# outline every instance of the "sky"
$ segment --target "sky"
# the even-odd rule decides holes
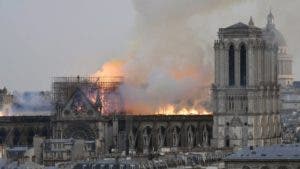
[[[294,72],[296,79],[300,79],[300,63],[298,42],[300,38],[300,29],[298,12],[300,4],[299,0],[284,1],[280,0],[234,0],[167,0],[163,1],[157,0],[42,0],[0,0],[0,88],[6,86],[10,91],[45,90],[51,90],[51,77],[62,76],[90,75],[95,72],[107,61],[114,58],[125,57],[137,46],[147,45],[147,42],[136,45],[137,41],[140,37],[145,38],[148,33],[152,36],[154,28],[156,32],[161,28],[167,32],[166,28],[171,29],[177,18],[191,30],[202,43],[198,43],[206,56],[212,60],[213,56],[213,42],[216,38],[218,28],[228,26],[240,21],[247,23],[252,15],[256,26],[264,27],[266,23],[266,16],[271,8],[275,17],[276,26],[286,38],[289,48],[289,52],[294,58]],[[145,25],[152,28],[147,29]],[[172,46],[167,48],[172,50]]]
[[[134,13],[130,0],[90,0],[86,1],[72,0],[4,0],[0,0],[0,60],[1,64],[0,71],[0,87],[5,86],[11,90],[50,90],[51,84],[51,78],[57,76],[84,75],[88,75],[100,68],[102,64],[111,57],[115,57],[124,51],[129,42],[133,25]]]

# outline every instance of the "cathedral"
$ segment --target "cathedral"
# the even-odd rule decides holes
[[[286,44],[282,35],[275,27],[273,14],[270,12],[267,18],[267,24],[265,28],[260,28],[255,25],[251,17],[249,23],[245,24],[240,22],[225,28],[220,28],[218,34],[218,40],[216,40],[214,45],[215,55],[215,83],[212,85],[214,114],[213,137],[213,144],[217,147],[229,147],[234,149],[247,146],[262,146],[280,143],[281,131],[279,109],[279,99],[280,85],[287,85],[292,81],[291,58],[286,53]]]
[[[97,157],[106,154],[126,152],[131,155],[147,155],[154,153],[179,152],[225,150],[235,150],[243,147],[264,146],[281,143],[280,102],[279,98],[281,87],[289,86],[293,82],[292,67],[292,58],[287,52],[287,45],[282,35],[275,27],[273,14],[269,12],[266,27],[262,28],[256,27],[251,16],[248,24],[240,22],[225,28],[219,28],[218,37],[214,44],[215,58],[215,79],[212,85],[212,99],[213,115],[176,115],[172,116],[164,115],[129,115],[122,110],[123,103],[118,91],[123,79],[108,77],[111,79],[99,79],[100,77],[63,77],[55,78],[52,85],[53,105],[52,115],[43,116],[12,116],[0,117],[0,144],[12,146],[21,145],[33,145],[34,135],[43,138],[34,145],[40,152],[36,154],[46,154],[43,158],[51,161],[44,164],[53,164],[62,158],[64,152],[69,160],[70,152],[58,144],[73,144],[73,139],[85,140],[84,144],[91,144],[93,151],[93,156]],[[56,157],[58,147],[63,150]],[[88,153],[87,157],[92,156]]]

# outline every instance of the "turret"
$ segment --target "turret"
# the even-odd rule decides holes
[[[250,26],[254,26],[254,23],[251,15],[248,25]]]
[[[268,30],[275,27],[274,21],[274,17],[271,11],[271,9],[267,17],[267,28]]]

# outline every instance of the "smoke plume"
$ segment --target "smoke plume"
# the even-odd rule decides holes
[[[183,108],[201,110],[205,109],[209,100],[209,90],[210,86],[213,81],[213,42],[217,37],[218,28],[229,26],[238,22],[248,23],[250,16],[253,16],[255,25],[263,28],[266,24],[266,17],[271,7],[276,7],[296,5],[297,1],[293,0],[290,5],[286,5],[285,2],[276,0],[271,2],[265,0],[261,1],[239,0],[166,0],[162,1],[156,0],[132,0],[136,11],[136,25],[135,30],[136,34],[130,53],[130,57],[125,59],[124,65],[121,66],[122,73],[125,77],[124,85],[121,86],[121,92],[125,102],[125,106],[128,112],[146,114],[150,114],[154,113],[165,106],[174,105],[175,112]],[[275,22],[279,27],[279,31],[282,28],[284,36],[286,28],[280,24],[283,22],[282,17],[286,17],[286,13],[280,12],[278,19],[276,19],[278,9],[273,11],[275,18]]]
[[[212,51],[208,50],[208,46],[212,46],[206,41],[202,41],[198,31],[193,30],[193,24],[192,20],[195,15],[205,15],[222,7],[236,3],[236,1],[226,1],[221,2],[216,0],[210,1],[197,1],[193,0],[179,1],[168,0],[164,1],[133,0],[136,12],[136,40],[134,43],[133,55],[126,63],[123,68],[125,76],[125,82],[121,89],[122,95],[125,101],[125,107],[128,112],[144,114],[152,114],[173,104],[174,111],[177,112],[183,109],[191,110],[204,111],[205,107],[209,100],[209,90],[213,77],[213,63]]]
[[[13,116],[17,116],[22,115],[22,116],[26,115],[30,116],[35,115],[41,116],[50,115],[52,110],[52,107],[51,96],[50,92],[46,92],[42,91],[38,92],[32,92],[26,91],[28,92],[14,92],[13,95],[13,99],[11,103],[6,106],[5,115]]]

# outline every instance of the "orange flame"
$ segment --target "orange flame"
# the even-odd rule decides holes
[[[112,60],[108,62],[104,64],[103,64],[102,68],[92,75],[92,76],[99,77],[111,77],[124,76],[123,67],[125,63],[125,61],[119,60]]]
[[[192,108],[188,109],[190,108],[182,108],[177,111],[176,112],[175,106],[171,104],[166,104],[168,105],[162,106],[160,107],[157,112],[154,113],[157,115],[208,115],[213,113],[207,111],[204,109],[200,111],[197,110]]]
[[[182,107],[172,104],[165,104],[153,110],[153,107],[144,102],[140,102],[137,99],[135,103],[127,103],[125,99],[124,101],[125,105],[125,110],[128,114],[139,115],[195,115],[208,115],[213,114],[202,107],[198,108],[187,108],[187,107],[183,105]],[[103,67],[95,73],[94,72],[93,76],[98,77],[123,77],[125,76],[124,69],[126,62],[122,60],[112,60],[102,65]],[[171,76],[176,79],[181,79],[187,77],[193,77],[197,78],[197,71],[199,71],[195,68],[191,68],[187,69],[172,69],[170,72]],[[109,78],[100,78],[101,83],[102,82],[111,82]],[[92,98],[92,102],[95,102],[95,98],[96,97]],[[133,80],[137,80],[139,79],[135,79]],[[103,97],[102,100],[104,99]]]

